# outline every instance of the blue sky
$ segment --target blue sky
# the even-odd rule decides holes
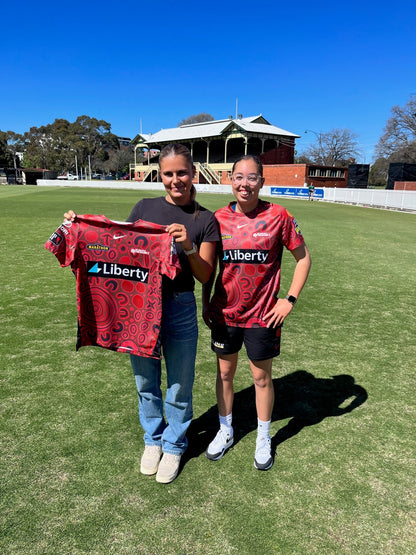
[[[371,163],[374,149],[394,105],[403,106],[416,91],[416,2],[405,0],[390,2],[359,1],[341,2],[282,2],[266,0],[257,3],[241,0],[201,2],[162,0],[158,2],[77,0],[60,2],[24,0],[3,6],[0,103],[0,129],[23,133],[31,127],[45,125],[60,117],[72,121],[83,114],[110,122],[113,134],[134,137],[139,131],[155,133],[162,128],[175,127],[183,117],[208,111],[216,120],[236,115],[236,98],[239,112],[245,117],[262,113],[270,123],[302,136],[297,142],[298,151],[315,140],[313,133],[303,134],[307,128],[318,133],[335,128],[346,128],[357,134],[364,153],[361,162]]]

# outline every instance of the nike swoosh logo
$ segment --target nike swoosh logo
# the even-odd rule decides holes
[[[239,229],[248,225],[248,223],[244,223],[246,224],[237,225],[237,229]]]
[[[125,237],[128,235],[122,235],[116,236],[118,235],[113,235],[113,239],[120,239]]]

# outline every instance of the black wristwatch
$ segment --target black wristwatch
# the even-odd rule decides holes
[[[297,298],[294,296],[292,295],[288,295],[284,298],[287,300],[293,305],[297,302]]]

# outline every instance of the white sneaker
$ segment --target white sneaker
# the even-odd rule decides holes
[[[169,483],[173,481],[177,476],[179,470],[181,455],[177,455],[166,453],[164,453],[159,465],[158,470],[156,476],[156,481],[160,483]]]
[[[234,440],[233,435],[226,432],[221,428],[220,428],[213,441],[209,445],[206,451],[206,457],[209,459],[214,461],[219,460],[232,445]]]
[[[146,445],[142,456],[141,461],[140,472],[145,475],[153,475],[157,472],[162,454],[162,450],[161,446],[155,445]]]
[[[254,465],[256,469],[261,470],[266,470],[270,469],[273,464],[273,458],[271,454],[271,441],[270,437],[264,437],[262,438],[257,438],[256,443],[256,448],[254,461]]]

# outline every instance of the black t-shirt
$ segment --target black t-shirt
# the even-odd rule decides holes
[[[133,222],[139,219],[162,225],[169,225],[173,223],[181,224],[185,226],[190,240],[196,244],[199,249],[202,242],[215,242],[219,241],[219,234],[218,227],[213,213],[194,202],[185,206],[179,206],[169,202],[163,197],[142,199],[138,202],[133,209],[127,221]],[[176,244],[182,271],[173,281],[163,275],[163,288],[164,292],[173,292],[194,291],[194,278],[189,263],[188,258],[184,253],[180,244]]]

